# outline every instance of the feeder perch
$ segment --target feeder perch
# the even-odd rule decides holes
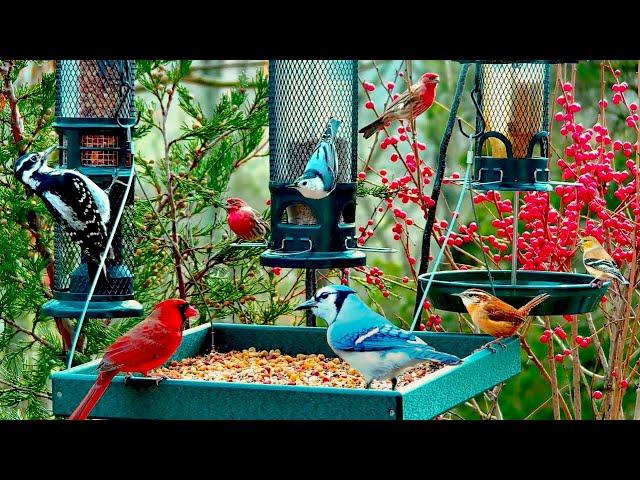
[[[143,308],[134,298],[133,280],[134,260],[133,191],[124,199],[125,187],[133,166],[133,143],[131,139],[132,129],[136,121],[134,98],[135,62],[131,60],[62,60],[56,62],[56,117],[53,125],[59,136],[59,163],[61,168],[74,169],[84,174],[109,193],[112,214],[108,232],[112,228],[115,215],[122,201],[127,203],[112,245],[115,258],[106,259],[107,281],[101,278],[88,307],[87,316],[97,318],[128,317],[143,315]],[[56,223],[54,239],[54,298],[43,306],[42,312],[53,317],[80,317],[93,279],[88,278],[87,264],[78,247],[60,225]]]
[[[355,207],[356,198],[358,101],[357,86],[357,60],[271,60],[269,64],[269,116],[271,223],[271,235],[268,250],[261,255],[260,262],[264,266],[294,268],[343,268],[365,265],[365,254],[356,248]],[[338,159],[337,187],[329,196],[319,200],[309,199],[288,186],[302,174],[308,160],[331,116],[341,120],[342,124],[336,140]]]
[[[472,188],[478,190],[551,191],[552,186],[549,182],[548,156],[550,71],[550,62],[542,61],[507,63],[479,61],[475,63],[475,90],[480,114],[476,118],[477,131],[484,132],[475,139],[476,144]]]
[[[486,335],[417,332],[416,334],[438,350],[465,358],[462,364],[442,369],[395,391],[292,385],[276,385],[168,379],[156,386],[154,382],[135,379],[124,384],[123,375],[118,375],[92,412],[92,418],[132,419],[263,420],[311,420],[364,419],[375,420],[430,419],[518,374],[521,368],[518,339],[510,338],[502,341],[506,348],[497,348],[495,354],[486,349],[475,351],[493,338]],[[180,349],[171,360],[179,360],[210,352],[213,337],[216,351],[242,350],[252,347],[261,350],[279,349],[288,355],[321,353],[329,357],[335,356],[326,343],[326,328],[272,326],[214,323],[213,328],[208,324],[185,331]],[[52,375],[53,414],[64,417],[71,414],[96,380],[99,359]]]

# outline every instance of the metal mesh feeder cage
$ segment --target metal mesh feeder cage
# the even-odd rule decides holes
[[[260,260],[262,265],[295,268],[325,268],[361,266],[365,264],[365,254],[355,248],[355,203],[357,164],[357,60],[276,60],[269,63],[269,116],[271,217],[271,236],[268,250],[262,254]],[[315,148],[328,121],[333,116],[342,122],[335,144],[338,157],[337,184],[332,193],[323,199],[310,199],[288,186],[301,175],[311,154]]]
[[[473,183],[472,188],[482,190],[550,191],[548,157],[550,75],[551,66],[549,61],[537,61],[513,63],[489,62],[475,62],[475,93],[478,110],[476,119],[477,131],[483,131],[476,139]]]
[[[437,271],[445,249],[441,248],[430,271],[419,276],[422,296],[415,313],[412,327],[416,328],[422,306],[428,297],[435,308],[456,312],[467,312],[458,294],[470,288],[482,289],[519,308],[540,293],[548,293],[550,297],[531,311],[535,315],[558,315],[586,313],[595,310],[610,285],[610,281],[594,287],[594,276],[580,273],[518,270],[518,226],[520,191],[550,191],[555,184],[574,185],[578,184],[550,181],[548,168],[549,90],[551,67],[551,61],[531,61],[512,63],[479,61],[475,62],[464,61],[462,66],[445,136],[442,143],[440,162],[444,162],[448,145],[470,64],[475,64],[475,82],[471,97],[476,108],[476,133],[472,135],[461,132],[471,140],[466,162],[466,171],[453,215],[441,244],[447,244],[460,212],[464,197],[468,194],[474,210],[474,190],[514,190],[513,205],[512,265],[510,270],[490,270],[486,254],[482,254],[485,270]],[[534,155],[535,147],[539,147],[539,156]]]
[[[74,169],[87,176],[108,193],[112,212],[108,232],[112,230],[116,214],[121,204],[125,202],[123,214],[112,243],[113,257],[106,260],[107,281],[101,278],[97,285],[87,311],[87,316],[102,318],[139,316],[143,313],[142,306],[134,299],[133,278],[134,262],[133,189],[125,199],[126,181],[133,172],[133,143],[131,139],[132,129],[136,121],[134,98],[135,62],[130,60],[62,60],[56,62],[56,75],[57,83],[55,128],[59,136],[59,163],[61,168]],[[55,317],[80,317],[93,279],[89,278],[87,264],[78,246],[58,223],[54,238],[54,298],[43,306],[43,313]]]

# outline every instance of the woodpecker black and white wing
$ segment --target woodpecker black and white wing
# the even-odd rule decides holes
[[[89,178],[79,172],[69,172],[80,178],[90,192],[95,202],[101,217],[102,221],[105,225],[109,224],[111,211],[109,195]]]
[[[69,171],[57,171],[56,174],[50,174],[42,177],[41,183],[36,191],[45,202],[47,207],[82,250],[95,260],[99,260],[100,255],[106,244],[107,238],[106,225],[103,221],[103,216],[92,192],[83,178],[75,172]],[[98,195],[101,200],[108,199],[103,191],[104,196]]]

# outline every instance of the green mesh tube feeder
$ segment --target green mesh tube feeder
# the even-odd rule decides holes
[[[551,191],[553,187],[549,182],[548,153],[549,149],[548,140],[550,124],[549,113],[549,101],[551,68],[549,61],[530,61],[511,63],[479,61],[475,63],[475,91],[477,95],[478,114],[476,120],[477,130],[483,132],[476,139],[472,188],[478,190],[539,191]]]
[[[358,113],[357,74],[358,60],[271,60],[269,64],[269,122],[271,217],[271,235],[267,250],[259,257],[262,265],[274,267],[317,269],[322,268],[345,268],[365,265],[366,255],[357,248],[355,219],[356,205],[357,147]],[[331,116],[343,122],[335,142],[338,159],[337,187],[330,195],[322,199],[309,199],[288,186],[302,174],[308,160]]]
[[[476,108],[476,133],[472,135],[465,134],[459,121],[460,131],[470,139],[466,162],[466,171],[454,211],[441,245],[446,245],[461,211],[463,200],[468,194],[474,214],[473,190],[499,190],[514,191],[513,206],[512,262],[511,270],[490,270],[486,254],[483,250],[484,270],[438,271],[445,249],[440,249],[430,272],[420,275],[419,279],[423,292],[414,315],[412,329],[416,328],[424,302],[428,297],[435,308],[466,314],[466,309],[457,294],[469,288],[482,289],[516,307],[523,305],[540,293],[546,293],[551,296],[532,311],[536,315],[558,315],[588,313],[596,309],[611,284],[607,281],[597,288],[593,286],[594,277],[588,274],[518,270],[517,245],[520,191],[549,191],[556,182],[549,180],[548,159],[549,93],[550,61],[508,63],[484,62],[464,62],[456,91],[456,108],[450,112],[449,126],[453,125],[469,64],[475,63],[475,86],[470,95]],[[446,134],[441,149],[441,163],[445,160],[449,138]],[[536,145],[541,153],[538,157],[533,154]],[[490,155],[482,155],[488,149]]]
[[[56,117],[53,125],[59,136],[59,164],[61,168],[74,169],[87,176],[103,189],[108,190],[111,208],[110,230],[119,207],[123,201],[126,205],[112,244],[114,257],[106,260],[107,281],[100,279],[87,310],[87,318],[113,318],[141,316],[144,308],[134,298],[133,280],[135,241],[133,221],[133,189],[125,199],[125,186],[133,168],[133,144],[131,140],[132,128],[136,121],[134,98],[135,62],[131,60],[62,60],[56,62]],[[78,247],[60,225],[56,223],[54,235],[54,273],[53,298],[42,307],[42,314],[62,318],[78,318],[82,313],[92,281],[88,275],[87,264]]]

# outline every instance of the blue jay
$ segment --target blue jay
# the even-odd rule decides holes
[[[337,168],[338,164],[335,144],[335,140],[342,122],[332,117],[328,122],[326,129],[309,159],[302,175],[288,186],[299,191],[304,197],[312,199],[321,199],[326,197],[332,192],[336,185],[337,177]]]
[[[296,310],[311,309],[314,314],[324,319],[329,325],[327,332],[328,344],[337,355],[361,373],[364,377],[368,389],[374,379],[383,380],[392,379],[392,390],[396,388],[398,376],[404,371],[413,366],[427,361],[449,365],[461,364],[461,359],[453,355],[437,351],[418,337],[395,326],[382,316],[373,311],[358,297],[353,289],[342,285],[330,285],[317,291],[314,297],[296,307]]]

